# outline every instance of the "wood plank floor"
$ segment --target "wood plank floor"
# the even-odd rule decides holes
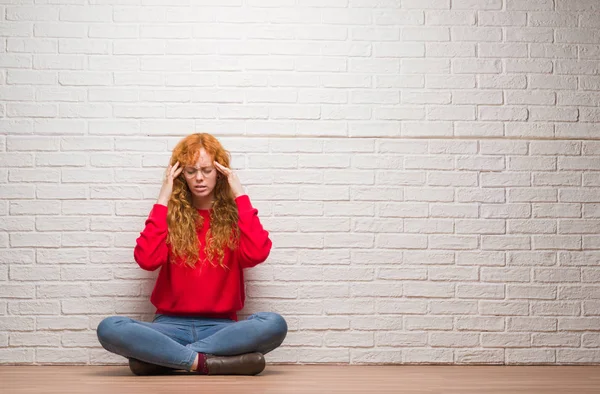
[[[181,373],[165,376],[137,377],[131,374],[127,366],[0,366],[0,393],[6,394],[75,393],[106,393],[111,394],[162,393],[167,394],[180,393],[264,393],[275,394],[298,393],[446,393],[456,394],[507,393],[519,394],[540,393],[548,394],[583,393],[600,393],[600,366],[371,366],[304,365],[271,365],[260,375],[253,377],[219,376],[201,376]]]

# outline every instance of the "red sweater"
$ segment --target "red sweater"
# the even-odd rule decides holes
[[[241,195],[235,199],[238,210],[240,234],[239,247],[235,250],[225,248],[224,263],[229,269],[207,263],[198,263],[194,269],[184,264],[169,263],[171,256],[170,246],[166,244],[168,230],[167,221],[167,207],[160,204],[154,204],[143,230],[137,239],[134,254],[135,261],[145,270],[153,271],[161,267],[151,298],[157,314],[190,315],[237,320],[237,311],[243,308],[245,299],[243,268],[252,267],[266,260],[272,245],[268,231],[264,230],[258,217],[258,210],[252,206],[248,195]],[[210,225],[210,210],[197,210],[204,218],[204,223],[198,234],[200,245],[200,261],[204,260],[205,237]]]

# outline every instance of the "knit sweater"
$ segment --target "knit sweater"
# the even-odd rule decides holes
[[[224,263],[227,268],[205,262],[205,236],[210,227],[211,209],[198,209],[198,213],[205,219],[203,225],[197,232],[199,243],[199,260],[195,267],[191,268],[172,256],[170,245],[166,243],[168,231],[167,220],[167,206],[160,204],[154,204],[145,223],[145,227],[136,241],[134,252],[134,259],[142,269],[152,271],[161,268],[151,296],[151,301],[159,314],[199,316],[237,320],[237,312],[244,307],[245,298],[243,269],[253,267],[267,259],[272,246],[268,231],[264,229],[258,217],[258,210],[253,207],[247,195],[240,195],[235,200],[238,211],[238,224],[240,231],[239,247],[234,250],[226,247],[224,251]]]

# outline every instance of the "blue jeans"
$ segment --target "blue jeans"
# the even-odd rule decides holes
[[[265,354],[280,346],[287,333],[287,323],[279,314],[268,312],[261,312],[249,316],[247,320],[239,321],[198,317],[162,315],[158,313],[152,322],[143,322],[122,316],[111,316],[102,320],[97,328],[97,335],[100,343],[108,351],[130,358],[134,358],[149,363],[177,369],[191,370],[197,354],[202,353],[224,356],[229,356],[254,352]]]

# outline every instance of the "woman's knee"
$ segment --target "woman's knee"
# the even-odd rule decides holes
[[[271,312],[260,312],[254,315],[261,320],[266,324],[266,330],[271,337],[273,341],[278,342],[281,344],[287,335],[288,329],[287,323],[283,317],[279,314]]]
[[[96,330],[97,336],[100,343],[104,346],[113,343],[119,336],[118,334],[119,326],[129,318],[118,316],[111,316],[102,320],[99,324]]]

